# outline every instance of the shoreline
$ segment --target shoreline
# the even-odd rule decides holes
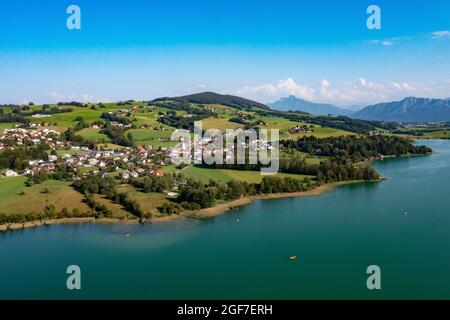
[[[42,221],[29,221],[22,223],[18,223],[0,224],[0,232],[14,231],[44,226],[57,225],[72,224],[76,224],[95,223],[107,225],[112,224],[128,224],[132,225],[143,224],[147,224],[172,221],[180,217],[177,215],[171,215],[165,216],[152,218],[146,221],[142,222],[138,219],[128,219],[128,220],[116,218],[100,218],[88,217],[53,219]]]
[[[131,219],[127,220],[115,218],[96,218],[92,217],[80,218],[70,218],[54,219],[43,221],[30,221],[22,223],[13,223],[0,225],[0,232],[13,231],[52,225],[75,224],[93,223],[106,224],[148,224],[162,222],[168,222],[176,220],[181,217],[197,219],[205,219],[214,217],[225,213],[228,211],[244,206],[258,200],[269,200],[296,197],[302,197],[319,196],[333,190],[342,185],[354,184],[368,182],[363,180],[358,180],[354,181],[345,181],[325,184],[311,190],[307,191],[287,193],[279,193],[258,195],[245,197],[225,203],[220,203],[212,207],[203,209],[196,211],[187,211],[166,216],[152,218],[141,223],[139,219]],[[382,177],[378,180],[371,181],[383,181]]]
[[[297,197],[306,197],[319,196],[335,189],[340,186],[344,185],[362,183],[371,181],[358,180],[354,181],[345,181],[325,184],[311,190],[307,191],[287,193],[279,193],[258,195],[245,197],[235,200],[229,202],[221,203],[209,208],[202,209],[198,211],[192,212],[180,213],[180,215],[188,218],[205,219],[214,217],[225,213],[228,211],[247,205],[258,200],[270,200]],[[371,180],[374,181],[382,181],[383,177],[378,180]]]

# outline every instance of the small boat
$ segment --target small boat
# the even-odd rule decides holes
[[[130,234],[126,234],[126,237],[130,237]]]
[[[236,222],[239,223],[241,221],[238,219],[236,219]]]
[[[402,212],[405,216],[406,215],[408,214],[406,210],[402,210]]]
[[[292,256],[288,258],[290,259],[288,260],[294,261],[292,260],[297,260],[297,256]]]

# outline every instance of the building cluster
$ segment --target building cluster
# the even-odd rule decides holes
[[[227,162],[232,160],[236,161],[235,156],[253,152],[258,153],[262,151],[270,151],[274,149],[270,141],[263,139],[259,139],[251,136],[256,132],[250,130],[242,131],[243,134],[241,139],[236,139],[236,133],[229,132],[225,134],[225,142],[221,141],[217,141],[213,138],[209,137],[202,137],[202,138],[189,143],[183,142],[170,149],[170,157],[176,162],[184,162],[191,161],[202,162],[205,155],[213,157],[220,156]]]
[[[155,149],[150,146],[140,146],[132,148],[123,147],[115,150],[91,150],[86,147],[74,146],[62,139],[59,133],[51,129],[37,130],[19,129],[5,129],[0,138],[0,150],[8,149],[13,150],[18,146],[32,147],[40,144],[45,143],[50,147],[49,155],[44,159],[36,159],[28,160],[27,167],[19,172],[14,170],[7,170],[2,173],[6,176],[33,175],[37,173],[45,173],[50,174],[56,170],[59,165],[66,165],[73,173],[74,178],[88,174],[89,172],[105,174],[110,174],[116,172],[120,172],[123,178],[135,177],[149,175],[161,176],[164,173],[159,168],[171,164],[170,149],[164,148]]]
[[[313,132],[312,127],[311,125],[306,125],[308,124],[303,125],[297,124],[296,126],[290,129],[289,128],[289,133],[293,134],[298,133],[311,133]]]
[[[42,143],[46,143],[50,148],[55,149],[60,149],[66,146],[64,142],[60,138],[60,133],[56,131],[51,129],[35,130],[29,130],[21,128],[15,128],[11,129],[4,129],[0,138],[0,150],[6,149],[8,148],[12,149],[16,146],[27,145],[37,145]]]

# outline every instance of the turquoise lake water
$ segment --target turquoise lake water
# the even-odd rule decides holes
[[[201,221],[185,219],[174,222],[149,225],[57,225],[0,234],[0,298],[45,298],[76,299],[82,298],[191,299],[315,299],[363,299],[450,298],[450,141],[423,141],[435,151],[432,156],[388,159],[374,164],[376,170],[388,180],[342,186],[322,196],[258,201],[242,208],[212,219]],[[82,290],[70,292],[66,287],[66,268],[70,265],[80,265]],[[369,291],[366,286],[366,270],[369,265],[378,265],[381,269],[381,290]],[[293,255],[299,258],[295,261],[288,260]]]

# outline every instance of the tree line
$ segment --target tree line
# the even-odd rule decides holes
[[[185,185],[180,188],[180,192],[175,201],[163,204],[159,209],[162,214],[175,214],[185,210],[197,210],[213,206],[218,201],[229,201],[238,199],[247,196],[276,193],[282,193],[301,192],[310,190],[318,185],[309,178],[300,179],[288,177],[284,178],[267,176],[263,178],[261,183],[249,183],[245,181],[232,180],[227,182],[212,180],[205,184],[190,178]]]
[[[296,150],[316,156],[323,156],[332,157],[336,159],[350,159],[354,161],[361,161],[370,158],[378,157],[379,155],[388,156],[396,156],[412,154],[423,154],[432,153],[431,149],[425,146],[415,146],[411,140],[395,136],[377,135],[372,136],[344,136],[338,137],[318,138],[313,136],[300,138],[297,140],[284,140],[279,143],[288,150]]]
[[[121,204],[129,213],[139,218],[144,218],[145,214],[138,203],[129,197],[128,193],[121,193],[116,190],[116,181],[111,177],[101,177],[97,175],[90,175],[74,181],[73,186],[74,188],[86,196],[85,201],[91,208],[98,211],[99,207],[102,214],[109,213],[100,206],[92,199],[92,194],[97,194],[102,195],[115,203]]]

